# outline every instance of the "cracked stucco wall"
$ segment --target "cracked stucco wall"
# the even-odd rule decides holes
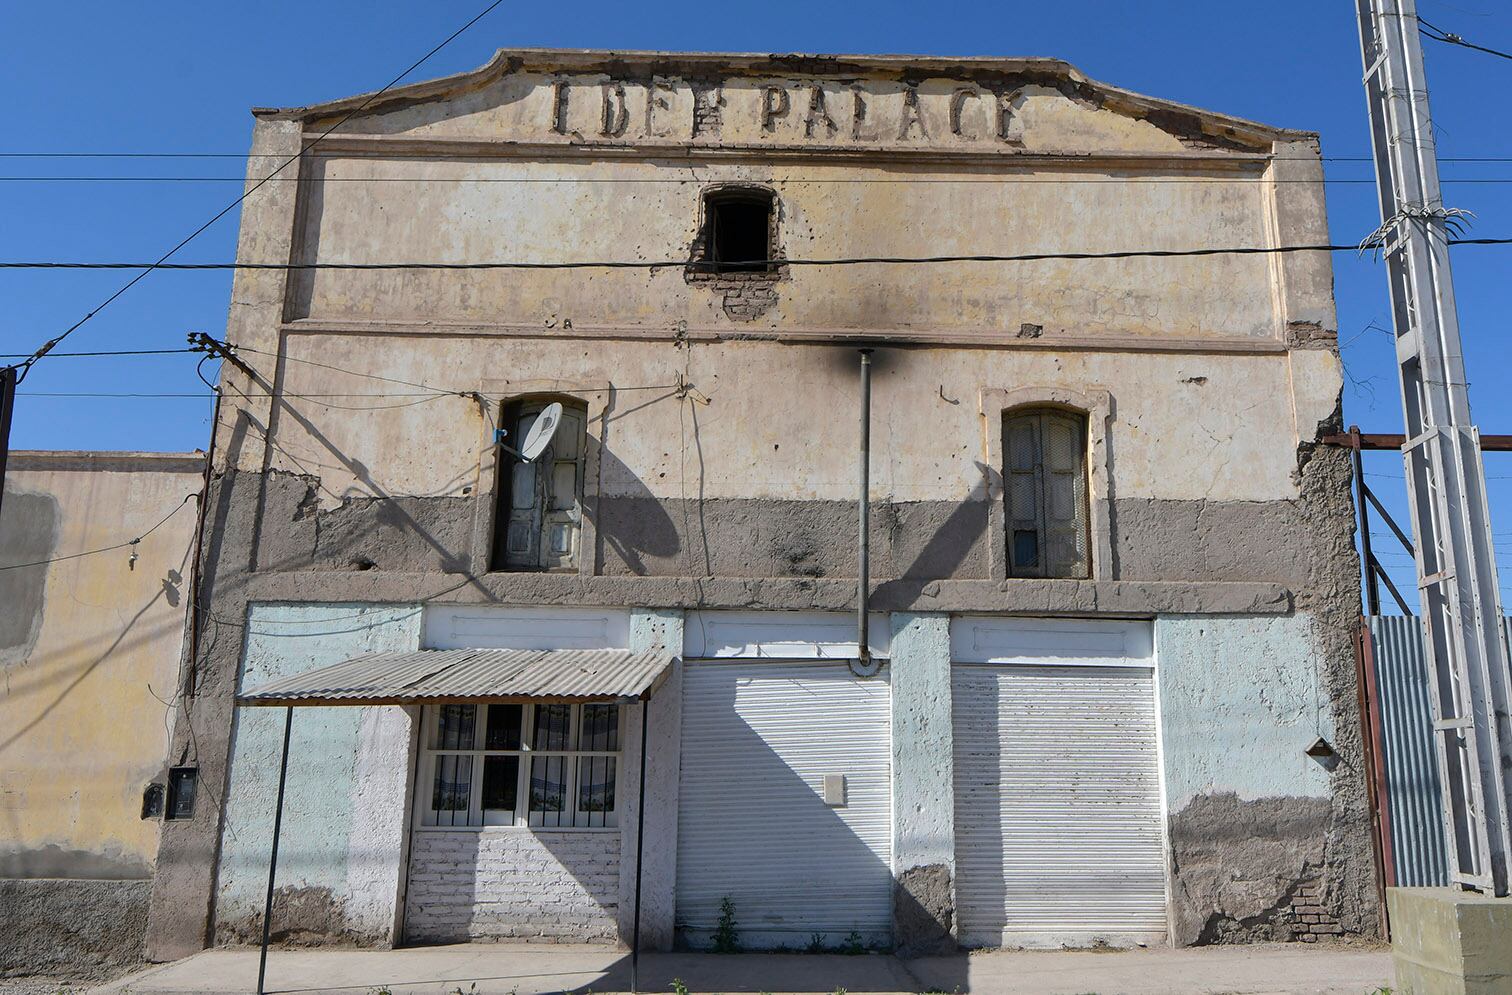
[[[1302,466],[1305,500],[1313,526],[1311,554],[1301,563],[1295,613],[1263,618],[1239,616],[1166,616],[1158,619],[1156,631],[1172,879],[1172,934],[1177,943],[1310,939],[1342,933],[1372,935],[1380,917],[1365,792],[1352,639],[1359,601],[1351,543],[1353,522],[1347,515],[1348,456],[1342,451],[1317,450]],[[1304,753],[1318,738],[1328,742],[1336,757],[1321,761]]]
[[[1322,873],[1331,794],[1328,771],[1304,752],[1317,738],[1333,739],[1333,719],[1318,671],[1322,647],[1315,618],[1298,614],[1274,618],[1169,616],[1158,619],[1156,631],[1165,772],[1173,860],[1172,923],[1176,939],[1183,944],[1212,941],[1246,929],[1258,939],[1290,939],[1283,923],[1278,923],[1298,885],[1318,880]]]
[[[293,944],[343,942],[369,946],[390,944],[395,938],[401,857],[407,834],[406,816],[412,729],[411,712],[398,706],[308,707],[294,709],[273,924],[274,941]],[[215,940],[219,944],[256,943],[260,938],[285,712],[284,708],[241,708],[236,710],[216,896]],[[388,607],[348,604],[258,605],[247,614],[246,656],[238,687],[245,690],[274,679],[337,663],[363,653],[412,650],[419,647],[421,612],[416,606]]]

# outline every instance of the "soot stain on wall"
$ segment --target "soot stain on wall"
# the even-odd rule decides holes
[[[17,569],[0,570],[0,664],[7,667],[27,660],[41,632],[45,603],[45,590],[48,568],[46,563]],[[62,513],[58,502],[52,495],[8,490],[4,502],[5,516],[0,522],[0,550],[6,551],[3,563],[36,563],[54,555],[59,537]]]

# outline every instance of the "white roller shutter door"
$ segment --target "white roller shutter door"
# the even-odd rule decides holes
[[[1164,942],[1167,930],[1165,868],[1153,672],[1144,666],[956,664],[953,672],[958,933],[967,946],[1073,946]]]
[[[685,666],[677,875],[677,922],[685,937],[695,946],[706,946],[726,895],[732,899],[742,943],[747,947],[806,946],[816,931],[834,945],[855,930],[866,943],[890,943],[892,894],[891,849],[890,692],[885,676],[857,679],[844,661],[690,660]],[[844,805],[834,806],[825,801],[825,775],[845,775]]]

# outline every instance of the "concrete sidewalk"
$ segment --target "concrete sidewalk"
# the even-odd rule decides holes
[[[1385,947],[1267,945],[1259,946],[1093,952],[995,952],[904,961],[887,955],[703,954],[643,954],[640,967],[640,991],[666,993],[678,978],[693,992],[915,993],[919,992],[1060,995],[1368,995],[1391,983],[1390,953]],[[418,995],[485,995],[624,992],[629,990],[629,960],[624,951],[605,947],[471,944],[383,951],[335,950],[274,950],[269,958],[267,991],[303,995],[316,993]],[[245,949],[208,951],[176,963],[151,968],[94,991],[122,995],[252,992],[256,988],[257,952]]]

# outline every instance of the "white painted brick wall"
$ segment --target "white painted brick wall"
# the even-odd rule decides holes
[[[616,917],[619,888],[620,833],[616,832],[569,832],[505,830],[486,832],[417,831],[412,842],[405,920],[406,939],[412,942],[457,942],[480,938],[505,938],[563,942],[617,941]]]

